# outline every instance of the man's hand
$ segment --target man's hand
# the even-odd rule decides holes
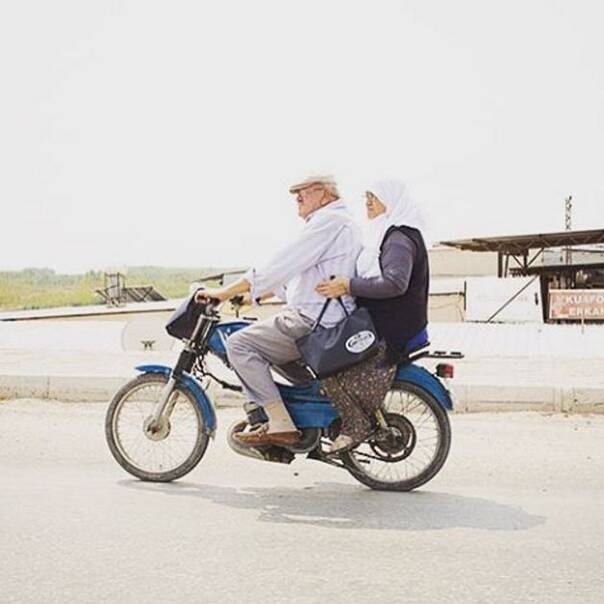
[[[250,291],[250,284],[246,279],[242,278],[229,286],[221,288],[210,288],[197,290],[194,300],[198,303],[206,302],[211,298],[213,298],[222,301],[226,300],[236,295],[246,293]]]
[[[315,289],[316,292],[328,298],[336,298],[350,293],[350,279],[346,277],[335,277],[335,279],[325,280],[319,283]]]
[[[235,307],[240,307],[251,306],[253,305],[253,301],[249,292],[244,294],[239,294],[230,298],[231,304]]]
[[[194,299],[196,303],[206,303],[212,299],[216,299],[220,301],[226,300],[229,296],[225,289],[219,288],[207,288],[205,289],[201,289],[196,292]]]

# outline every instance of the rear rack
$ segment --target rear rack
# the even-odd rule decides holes
[[[459,351],[447,351],[437,350],[433,351],[427,350],[422,351],[411,354],[404,360],[409,363],[413,362],[421,358],[448,359],[464,359],[464,354]]]
[[[459,359],[464,358],[464,354],[459,351],[434,351],[426,355],[430,358],[446,358]]]

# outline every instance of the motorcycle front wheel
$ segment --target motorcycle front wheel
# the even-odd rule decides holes
[[[384,400],[381,410],[387,425],[380,428],[363,443],[354,449],[344,453],[340,456],[346,468],[357,480],[375,490],[408,491],[415,489],[432,479],[442,467],[448,456],[451,440],[451,429],[447,413],[433,396],[422,388],[408,382],[395,382]]]
[[[152,425],[151,417],[168,378],[162,374],[142,374],[124,385],[114,396],[107,411],[105,423],[106,440],[113,456],[122,468],[143,481],[168,482],[184,476],[197,465],[205,453],[209,440],[207,427],[199,405],[190,391],[177,385],[167,404],[167,412],[158,424]]]

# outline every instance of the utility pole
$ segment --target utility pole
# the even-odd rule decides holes
[[[569,195],[565,201],[565,231],[572,231],[572,195]],[[572,252],[570,247],[567,246],[565,256],[567,265],[572,264]]]
[[[566,198],[565,203],[565,230],[568,231],[572,230],[572,195]]]

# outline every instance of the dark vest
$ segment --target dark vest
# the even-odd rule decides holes
[[[406,226],[392,226],[386,233],[381,243],[379,261],[382,268],[381,256],[384,245],[390,235],[397,230],[409,237],[415,246],[416,254],[407,290],[402,295],[386,299],[357,298],[357,305],[368,309],[378,333],[387,343],[391,359],[395,360],[397,356],[403,351],[408,340],[427,326],[428,295],[429,287],[429,266],[427,250],[420,231]]]

